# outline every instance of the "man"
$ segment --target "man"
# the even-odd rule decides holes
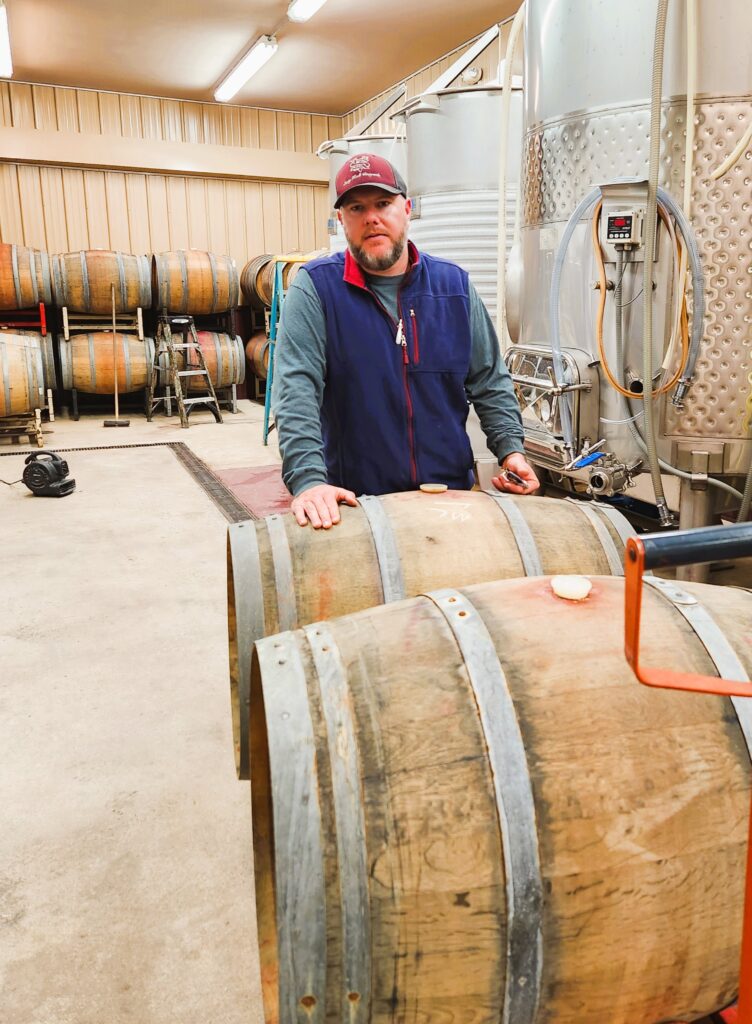
[[[374,154],[361,154],[347,161],[336,176],[336,208],[348,242],[348,251],[318,258],[299,271],[284,303],[274,367],[273,407],[283,461],[283,479],[293,495],[292,509],[299,524],[327,528],[339,522],[338,502],[356,506],[356,494],[379,494],[416,489],[423,483],[439,483],[458,490],[473,486],[473,452],[465,429],[469,400],[474,404],[490,446],[504,471],[492,480],[496,489],[526,495],[540,485],[524,455],[522,422],[512,383],[501,356],[494,327],[466,272],[455,264],[422,254],[407,239],[411,206],[402,177],[388,161]]]

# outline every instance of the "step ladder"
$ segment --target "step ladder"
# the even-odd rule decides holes
[[[164,311],[158,318],[155,342],[155,356],[146,396],[146,417],[150,421],[156,408],[163,402],[170,416],[173,395],[177,404],[182,428],[188,428],[190,412],[197,406],[206,406],[220,424],[223,420],[216,394],[198,339],[193,316],[170,316]],[[201,379],[203,394],[192,394],[188,389],[192,378]],[[161,373],[166,373],[169,381],[164,387],[164,393],[158,393]],[[188,381],[184,391],[183,381]],[[176,343],[175,336],[182,339]],[[181,361],[179,353],[184,353]]]

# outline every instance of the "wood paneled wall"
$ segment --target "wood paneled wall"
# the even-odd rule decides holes
[[[54,253],[93,248],[110,248],[136,253],[194,247],[232,256],[241,268],[248,259],[263,252],[281,252],[293,249],[311,250],[328,244],[327,222],[329,214],[328,189],[323,187],[208,178],[0,163],[0,240],[20,243]]]
[[[230,254],[240,266],[256,254],[294,249],[310,250],[327,244],[328,194],[325,186],[167,174],[138,173],[107,169],[107,135],[170,142],[313,153],[323,140],[341,135],[341,118],[92,91],[4,82],[0,84],[0,127],[102,135],[102,168],[91,169],[4,162],[0,159],[0,240],[45,249],[51,253],[101,247],[139,253],[189,247]]]
[[[0,125],[8,127],[33,128],[49,131],[67,131],[196,144],[209,144],[304,152],[315,152],[320,143],[341,133],[341,118],[337,117],[178,100],[11,82],[0,82]]]
[[[395,122],[390,119],[390,115],[400,108],[405,102],[415,97],[427,88],[473,45],[476,40],[471,41],[403,80],[407,88],[407,95],[368,129],[369,134],[383,133],[388,134],[395,131]],[[500,62],[505,56],[508,37],[511,29],[511,21],[507,21],[502,24],[499,36],[477,57],[472,61],[472,65],[482,69],[483,75],[480,83],[480,87],[496,79]],[[400,82],[344,115],[343,132],[347,132],[367,114],[379,105]],[[514,68],[515,74],[522,74],[522,59],[520,46]],[[459,84],[454,81],[451,86],[455,87]]]

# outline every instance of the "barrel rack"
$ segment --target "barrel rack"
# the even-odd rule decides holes
[[[0,418],[0,438],[9,437],[15,444],[23,437],[28,437],[30,443],[34,440],[38,448],[44,448],[44,442],[40,409],[36,409],[27,413],[14,415]]]

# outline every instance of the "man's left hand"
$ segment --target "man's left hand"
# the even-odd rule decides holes
[[[535,472],[522,453],[515,452],[508,455],[501,464],[502,471],[500,475],[493,478],[492,483],[497,490],[516,494],[531,494],[541,486]],[[524,486],[515,482],[506,475],[504,471],[508,471],[514,474],[524,482]]]

